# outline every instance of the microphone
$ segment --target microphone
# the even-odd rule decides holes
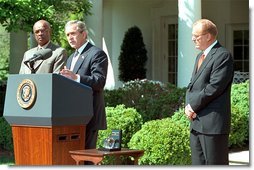
[[[34,56],[29,59],[25,61],[24,62],[25,65],[27,65],[27,63],[33,63],[38,60],[43,59],[41,60],[49,59],[47,58],[51,57],[52,53],[52,50],[47,48],[45,49],[40,50],[33,54],[33,55]]]

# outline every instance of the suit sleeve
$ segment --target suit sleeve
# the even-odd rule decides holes
[[[188,101],[195,113],[204,108],[211,102],[219,96],[227,89],[229,85],[232,81],[233,75],[233,60],[231,54],[228,52],[223,52],[215,59],[214,60],[211,66],[211,71],[208,73],[203,73],[206,75],[200,77],[201,80],[203,84],[203,86],[200,91],[193,92],[189,98]]]
[[[54,62],[53,71],[53,73],[59,73],[64,66],[65,66],[67,59],[67,51],[63,48],[59,48],[59,53]]]
[[[96,50],[98,51],[94,51],[91,58],[90,67],[90,75],[80,75],[80,82],[89,86],[95,91],[100,91],[104,88],[106,81],[108,64],[108,60],[107,56],[104,51],[100,50]]]

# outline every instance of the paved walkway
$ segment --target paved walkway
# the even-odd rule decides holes
[[[239,165],[250,166],[249,157],[250,159],[250,154],[248,150],[246,151],[242,151],[229,153],[229,165]]]

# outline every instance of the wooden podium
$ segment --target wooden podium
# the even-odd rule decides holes
[[[11,75],[8,77],[7,86],[4,109],[4,117],[11,126],[14,146],[15,164],[20,165],[74,165],[75,161],[71,157],[69,153],[70,150],[80,150],[85,149],[85,128],[93,115],[93,104],[92,89],[89,87],[68,79],[58,74],[26,74],[22,75]]]

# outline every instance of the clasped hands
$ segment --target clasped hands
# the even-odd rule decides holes
[[[197,114],[193,111],[190,105],[188,104],[189,105],[185,106],[185,114],[188,118],[190,120],[194,120],[192,119],[196,118]]]
[[[66,68],[68,67],[65,66],[64,67],[60,72],[60,74],[68,78],[73,80],[77,80],[77,75],[70,70]]]

